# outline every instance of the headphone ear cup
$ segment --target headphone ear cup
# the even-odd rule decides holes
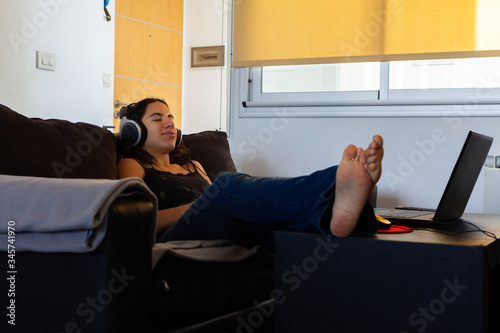
[[[123,117],[120,126],[120,138],[126,146],[134,147],[138,145],[145,140],[145,132],[138,123],[132,120],[129,120],[125,117]]]

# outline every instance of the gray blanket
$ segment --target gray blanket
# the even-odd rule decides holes
[[[266,256],[272,256],[264,247],[258,246],[248,249],[242,246],[233,243],[228,240],[220,239],[216,240],[199,240],[177,241],[171,241],[164,243],[158,243],[154,245],[152,259],[154,268],[162,256],[167,256],[180,258],[191,261],[214,262],[238,262],[259,254],[265,253]]]
[[[8,244],[14,245],[16,251],[57,252],[89,252],[97,248],[104,238],[106,229],[107,211],[112,202],[118,197],[134,195],[142,196],[152,201],[157,209],[157,199],[140,178],[130,178],[118,180],[86,179],[62,179],[0,175],[0,251],[7,251]]]

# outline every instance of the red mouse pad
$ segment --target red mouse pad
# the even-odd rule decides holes
[[[406,226],[398,225],[391,225],[389,229],[383,230],[378,230],[378,233],[408,233],[413,231],[414,230]]]

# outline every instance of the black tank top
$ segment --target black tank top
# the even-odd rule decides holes
[[[152,167],[150,168],[145,168],[145,174],[144,181],[151,191],[155,194],[158,199],[159,209],[161,210],[175,207],[192,202],[198,198],[209,184],[199,173],[198,170],[185,174],[174,174],[169,172],[157,170]]]

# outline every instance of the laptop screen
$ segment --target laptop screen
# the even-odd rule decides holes
[[[470,131],[467,137],[451,175],[437,209],[433,221],[451,221],[459,219],[463,214],[469,199],[475,186],[477,179],[481,171],[494,138],[485,135]]]

